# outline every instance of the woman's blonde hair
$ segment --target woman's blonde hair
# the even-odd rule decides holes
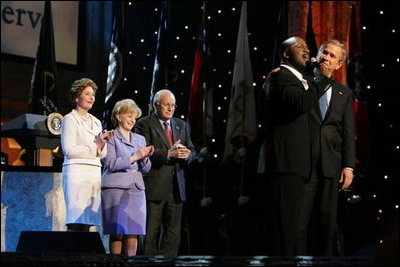
[[[119,114],[124,114],[132,112],[136,113],[136,118],[139,118],[142,114],[142,112],[138,105],[136,104],[134,100],[130,99],[124,99],[117,102],[116,103],[112,111],[111,117],[111,121],[114,126],[117,127],[118,125],[118,121],[116,117]]]

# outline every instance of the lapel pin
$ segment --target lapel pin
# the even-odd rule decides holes
[[[340,95],[344,95],[343,94],[340,90],[339,93]]]

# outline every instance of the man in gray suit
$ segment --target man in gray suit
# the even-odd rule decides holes
[[[174,94],[169,90],[164,89],[157,92],[153,99],[153,107],[155,112],[139,120],[136,125],[135,132],[143,135],[146,139],[148,145],[153,145],[155,149],[153,154],[150,158],[152,163],[152,170],[144,176],[144,180],[146,189],[147,207],[147,233],[144,242],[144,255],[153,255],[176,256],[178,252],[180,242],[181,226],[181,222],[183,203],[186,199],[186,193],[184,167],[191,163],[196,156],[193,144],[190,137],[190,131],[187,123],[181,119],[173,117],[176,106],[176,100]]]

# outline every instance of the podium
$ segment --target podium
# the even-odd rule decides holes
[[[6,123],[1,126],[1,137],[5,137],[14,138],[25,151],[24,160],[28,166],[53,166],[53,155],[52,151],[61,144],[60,136],[52,134],[49,130],[47,124],[47,116],[35,114],[25,113]]]

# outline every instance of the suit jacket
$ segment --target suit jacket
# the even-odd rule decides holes
[[[163,129],[158,118],[154,113],[138,120],[135,127],[135,132],[144,136],[148,145],[153,145],[155,149],[154,154],[150,157],[152,164],[152,169],[148,174],[144,175],[144,179],[146,187],[146,196],[148,200],[153,200],[158,201],[167,199],[169,193],[173,189],[174,185],[178,191],[177,194],[181,201],[186,201],[186,193],[184,167],[191,162],[192,162],[196,155],[193,144],[190,138],[190,131],[187,123],[181,119],[175,118],[170,118],[170,125],[172,130],[174,143],[178,140],[189,149],[193,152],[187,160],[173,159],[167,159],[167,157],[169,146]],[[173,180],[176,175],[176,181]]]
[[[311,137],[309,121],[309,112],[314,108],[318,98],[329,88],[331,80],[325,76],[319,74],[314,80],[307,78],[308,89],[306,90],[304,85],[305,81],[301,81],[288,68],[282,67],[280,71],[273,74],[271,78],[271,85],[269,95],[269,107],[267,123],[268,130],[266,144],[266,164],[267,172],[298,175],[308,178],[311,174]]]
[[[128,189],[132,188],[135,186],[139,189],[144,190],[145,188],[142,173],[147,173],[151,168],[151,162],[149,159],[146,164],[142,164],[141,160],[131,164],[130,157],[136,153],[138,149],[146,146],[146,141],[144,137],[135,133],[130,133],[131,137],[131,141],[126,140],[119,130],[115,130],[115,136],[107,144],[107,148],[108,152],[106,156],[103,160],[104,166],[102,177],[102,187],[110,187]]]
[[[310,113],[310,120],[313,134],[312,138],[313,142],[313,153],[318,157],[314,157],[314,160],[319,160],[322,168],[323,175],[326,177],[338,178],[342,169],[345,167],[355,168],[356,149],[355,140],[354,120],[353,97],[352,91],[345,86],[333,80],[332,85],[332,94],[328,110],[324,120],[322,117],[318,104]]]
[[[64,161],[63,165],[76,164],[85,164],[101,166],[100,159],[105,157],[107,152],[107,145],[102,150],[98,150],[96,145],[94,142],[95,138],[102,130],[101,122],[97,118],[90,114],[87,114],[91,117],[93,124],[93,129],[87,127],[83,120],[75,110],[73,110],[63,118],[62,123],[61,144],[64,157]]]

